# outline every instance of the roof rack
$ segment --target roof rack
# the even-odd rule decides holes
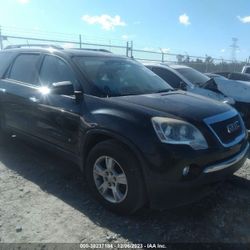
[[[85,48],[74,48],[72,49],[81,50],[94,51],[98,51],[97,52],[99,51],[100,52],[113,53],[111,51],[104,49],[99,49]]]
[[[49,48],[58,49],[63,50],[63,47],[57,45],[45,44],[20,44],[16,45],[9,45],[6,47],[4,48],[7,49],[11,49],[22,48],[27,47],[29,48],[34,47]]]

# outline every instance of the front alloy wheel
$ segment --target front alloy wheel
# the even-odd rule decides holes
[[[115,203],[119,203],[123,201],[126,197],[128,191],[128,187],[127,178],[125,173],[123,169],[117,161],[111,157],[107,156],[102,156],[97,159],[97,160],[94,165],[93,172],[94,179],[96,187],[101,195],[103,196],[103,198],[110,202]]]
[[[105,207],[119,214],[129,214],[133,213],[144,205],[146,201],[146,195],[144,181],[138,161],[130,150],[124,145],[115,140],[106,140],[95,145],[88,155],[85,170],[86,178],[88,185],[96,199]]]

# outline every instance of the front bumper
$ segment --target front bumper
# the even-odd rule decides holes
[[[194,202],[212,191],[217,185],[230,176],[242,166],[245,162],[247,158],[249,150],[249,143],[244,143],[241,147],[240,151],[233,155],[225,159],[221,160],[201,166],[201,171],[197,177],[190,179],[186,179],[182,176],[178,179],[169,177],[169,173],[158,173],[151,171],[147,173],[146,181],[150,203],[151,208],[161,210],[167,208],[175,207]]]
[[[207,174],[208,173],[217,172],[215,171],[220,171],[227,168],[232,166],[232,165],[236,164],[242,160],[248,152],[249,148],[249,144],[247,144],[245,148],[244,148],[242,152],[241,152],[235,156],[227,160],[220,163],[214,164],[206,167],[203,171],[203,173]]]

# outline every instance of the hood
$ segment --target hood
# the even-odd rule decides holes
[[[208,88],[203,88],[195,86],[192,88],[190,88],[187,90],[195,94],[200,95],[211,98],[218,101],[223,102],[226,100],[225,94],[224,96],[222,93],[216,92],[212,90],[206,89]]]
[[[233,98],[235,101],[242,102],[250,103],[250,82],[243,81],[239,81],[224,79],[217,77],[213,79],[217,85],[219,91],[221,92],[226,96]]]
[[[189,120],[202,120],[207,117],[208,117],[229,111],[231,107],[227,105],[203,96],[197,95],[182,91],[174,91],[172,92],[156,94],[139,95],[133,96],[113,97],[120,102],[126,102],[126,103],[139,105],[149,109],[161,112],[178,117]]]

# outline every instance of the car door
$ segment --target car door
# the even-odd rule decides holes
[[[20,132],[26,134],[31,134],[34,127],[34,109],[37,105],[36,101],[39,97],[39,92],[37,91],[39,87],[38,82],[38,70],[41,57],[39,53],[22,53],[17,55],[14,61],[9,70],[1,81],[1,88],[2,92],[1,99],[2,107],[4,118],[5,126],[9,128],[14,131]]]
[[[43,90],[45,90],[43,96],[40,100],[40,104],[37,111],[40,117],[36,121],[36,135],[41,139],[60,148],[74,153],[77,149],[79,134],[80,114],[82,102],[76,100],[74,90],[79,90],[80,85],[73,69],[72,66],[63,59],[54,55],[45,55],[41,67],[39,75],[40,82]],[[45,89],[49,89],[53,83],[62,82],[64,81],[70,81],[73,85],[71,90],[61,94],[50,93]]]

